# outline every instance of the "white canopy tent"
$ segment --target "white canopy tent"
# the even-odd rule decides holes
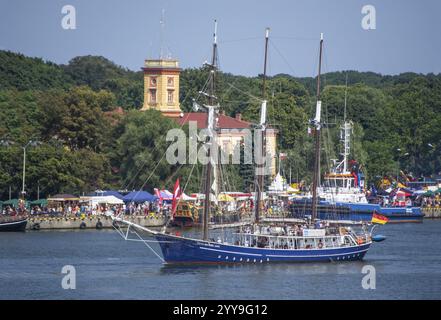
[[[123,200],[116,198],[118,197],[112,196],[92,196],[88,197],[81,197],[81,200],[88,201],[91,206],[95,206],[99,204],[108,204],[115,205],[124,204]]]

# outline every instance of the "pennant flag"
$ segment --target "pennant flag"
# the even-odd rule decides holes
[[[373,223],[380,224],[386,224],[389,220],[386,216],[379,214],[376,212],[374,212],[372,218],[371,222]]]
[[[174,216],[176,211],[178,200],[180,198],[181,192],[179,181],[179,178],[178,178],[175,183],[174,187],[172,203],[172,216]]]

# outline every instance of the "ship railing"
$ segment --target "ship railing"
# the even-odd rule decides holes
[[[239,237],[239,244],[252,247],[258,246],[258,238],[268,238],[269,240],[265,245],[265,247],[276,248],[301,249],[306,249],[337,248],[356,244],[356,241],[348,234],[344,235],[316,236],[304,236],[282,235],[258,234],[244,233],[232,233]],[[322,245],[320,248],[320,242]]]
[[[360,233],[356,233],[355,231],[351,230],[348,233],[348,235],[353,243],[357,245],[359,245],[371,242],[371,236],[370,234],[366,232]]]

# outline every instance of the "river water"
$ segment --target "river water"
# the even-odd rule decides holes
[[[378,228],[376,233],[388,236],[386,241],[373,244],[364,261],[341,263],[216,266],[165,266],[143,243],[125,241],[113,230],[43,231],[32,231],[24,233],[0,233],[0,299],[233,299],[441,299],[441,221],[427,221],[421,224],[384,225]],[[62,267],[69,264],[75,267],[76,289],[67,290],[62,288]],[[361,270],[366,264],[375,267],[375,289],[363,289],[362,280],[365,275]]]

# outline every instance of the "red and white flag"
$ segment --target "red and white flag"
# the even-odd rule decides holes
[[[173,192],[172,207],[172,213],[173,217],[176,211],[178,200],[179,199],[181,195],[181,191],[179,182],[179,178],[178,178],[175,183]]]

